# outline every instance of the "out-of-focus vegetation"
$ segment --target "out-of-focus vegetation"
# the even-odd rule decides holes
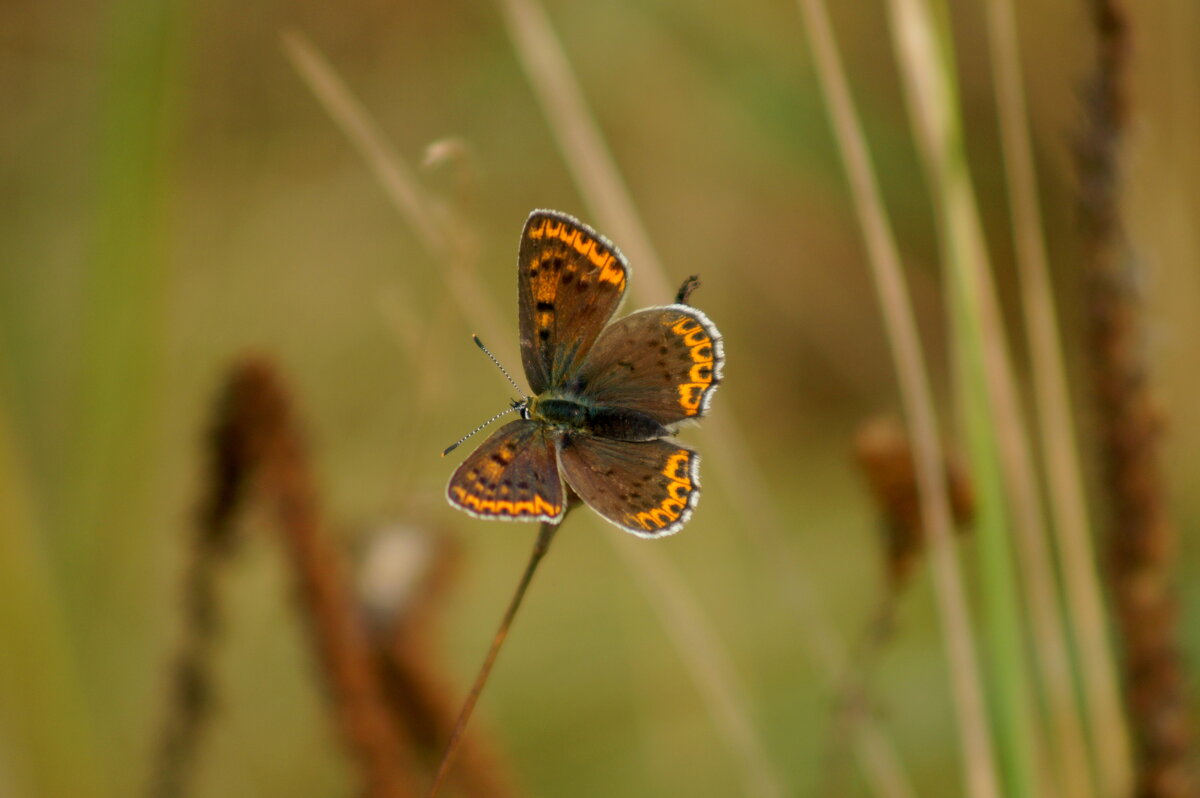
[[[212,402],[230,363],[249,350],[273,358],[292,384],[330,516],[349,553],[382,521],[396,519],[454,530],[464,552],[439,628],[450,679],[465,690],[532,543],[535,527],[475,521],[446,507],[441,490],[453,466],[437,452],[508,401],[508,388],[469,340],[477,322],[448,287],[446,269],[388,202],[373,175],[283,55],[279,34],[292,29],[311,38],[409,163],[437,142],[455,142],[418,175],[477,249],[475,281],[501,312],[507,338],[486,344],[516,369],[516,237],[530,208],[555,207],[601,226],[578,194],[493,4],[199,4],[122,0],[105,4],[10,2],[0,7],[0,498],[0,796],[118,796],[143,790],[165,702],[168,660],[178,637],[180,590]],[[810,595],[848,646],[863,634],[885,585],[875,510],[851,458],[855,429],[869,415],[899,412],[895,376],[858,229],[795,5],[769,2],[719,9],[659,0],[649,3],[552,2],[547,10],[673,284],[698,273],[703,283],[693,299],[723,330],[728,362],[712,414],[734,417],[787,530],[786,549]],[[621,533],[581,510],[564,525],[536,581],[481,704],[480,719],[532,795],[739,795],[742,771],[630,569],[606,539]],[[1144,267],[1148,359],[1168,418],[1164,452],[1179,530],[1178,584],[1184,648],[1200,662],[1200,458],[1200,269],[1200,87],[1200,7],[1173,2],[1133,7],[1132,119],[1124,157],[1128,230]],[[276,544],[252,514],[240,554],[220,579],[225,617],[215,671],[217,712],[202,742],[191,795],[347,795],[358,785],[334,731]],[[685,532],[653,545],[694,593],[744,688],[746,709],[792,795],[828,785],[834,727],[833,698],[791,606],[746,524],[757,509],[721,485],[715,463],[726,454],[699,430],[683,432],[705,455],[705,497]],[[1048,243],[1086,475],[1097,475],[1083,347],[1073,153],[1093,53],[1089,25],[1077,2],[1021,3],[1016,11]],[[910,130],[885,14],[877,4],[838,3],[831,9],[912,287],[937,389],[951,385],[933,209]],[[897,611],[897,634],[873,670],[872,703],[922,796],[960,795],[958,740],[928,578],[919,571]],[[982,11],[973,3],[950,3],[968,154],[997,281],[1014,331],[1020,314]],[[976,592],[975,540],[963,540],[969,591]],[[857,776],[844,776],[844,790],[867,795]],[[962,448],[945,411],[946,440]]]

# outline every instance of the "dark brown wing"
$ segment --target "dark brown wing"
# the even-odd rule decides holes
[[[617,248],[590,228],[570,216],[553,211],[539,210],[531,214],[522,233],[518,267],[520,343],[524,369],[532,392],[538,394],[553,386],[558,386],[577,369],[621,301],[627,282],[628,266]]]
[[[566,481],[585,503],[606,519],[625,530],[642,537],[658,537],[678,532],[690,517],[699,497],[699,454],[674,442],[662,439],[642,442],[619,441],[587,435],[564,437],[559,449],[559,462]]]
[[[558,522],[563,516],[565,503],[563,488],[555,455],[555,446],[545,425],[529,420],[517,420],[506,425],[492,435],[462,463],[452,476],[447,487],[447,497],[451,505],[479,518]]]
[[[647,414],[663,425],[703,416],[721,379],[724,360],[722,339],[714,324],[700,311],[686,305],[669,305],[636,312],[608,326],[597,341],[584,365],[569,387],[596,405],[634,410]]]

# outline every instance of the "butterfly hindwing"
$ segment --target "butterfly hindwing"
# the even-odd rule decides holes
[[[724,360],[722,339],[715,326],[703,313],[687,305],[669,305],[636,312],[609,325],[596,342],[583,366],[568,386],[596,405],[640,411],[665,425],[703,416],[721,379]]]
[[[552,434],[544,425],[528,420],[517,420],[509,423],[493,434],[461,464],[451,477],[447,487],[447,497],[450,504],[478,517],[507,520],[535,520],[556,522],[562,519],[564,508],[564,493],[556,459]]]
[[[659,537],[677,532],[690,517],[699,497],[699,454],[672,441],[663,439],[641,442],[620,441],[588,435],[564,436],[559,449],[559,460],[564,478],[574,491],[594,510],[618,527],[643,537]]]
[[[531,213],[522,233],[518,267],[520,345],[525,373],[534,395],[559,385],[577,370],[621,300],[627,283],[628,266],[617,248],[588,226],[565,214],[542,210]]]

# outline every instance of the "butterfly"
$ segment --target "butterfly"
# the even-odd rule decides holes
[[[450,504],[474,516],[489,519],[560,522],[572,492],[606,520],[637,536],[656,537],[677,532],[690,518],[699,497],[699,454],[669,438],[680,423],[705,416],[721,378],[724,361],[722,338],[714,324],[700,311],[684,303],[646,308],[609,323],[622,300],[631,271],[620,251],[603,236],[569,215],[549,210],[534,210],[521,234],[518,262],[519,329],[522,364],[533,395],[512,403],[520,418],[503,426],[466,458],[450,478],[446,491]]]

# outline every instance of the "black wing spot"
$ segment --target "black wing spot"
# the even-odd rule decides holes
[[[530,484],[526,481],[519,481],[516,486],[518,490],[523,491],[528,491],[530,488]]]
[[[543,328],[538,331],[539,338],[543,341],[547,341],[550,336],[550,330],[547,328]]]
[[[560,281],[561,284],[564,285],[571,283],[574,278],[574,271],[569,268],[567,274],[562,277]]]
[[[712,358],[712,350],[710,345],[704,345],[696,350],[696,358],[703,360]]]
[[[553,312],[555,309],[555,302],[538,301],[536,304],[536,309],[540,312]]]
[[[666,355],[669,351],[668,347],[664,345],[660,345],[659,350],[660,355]],[[650,344],[653,345],[653,343]]]

